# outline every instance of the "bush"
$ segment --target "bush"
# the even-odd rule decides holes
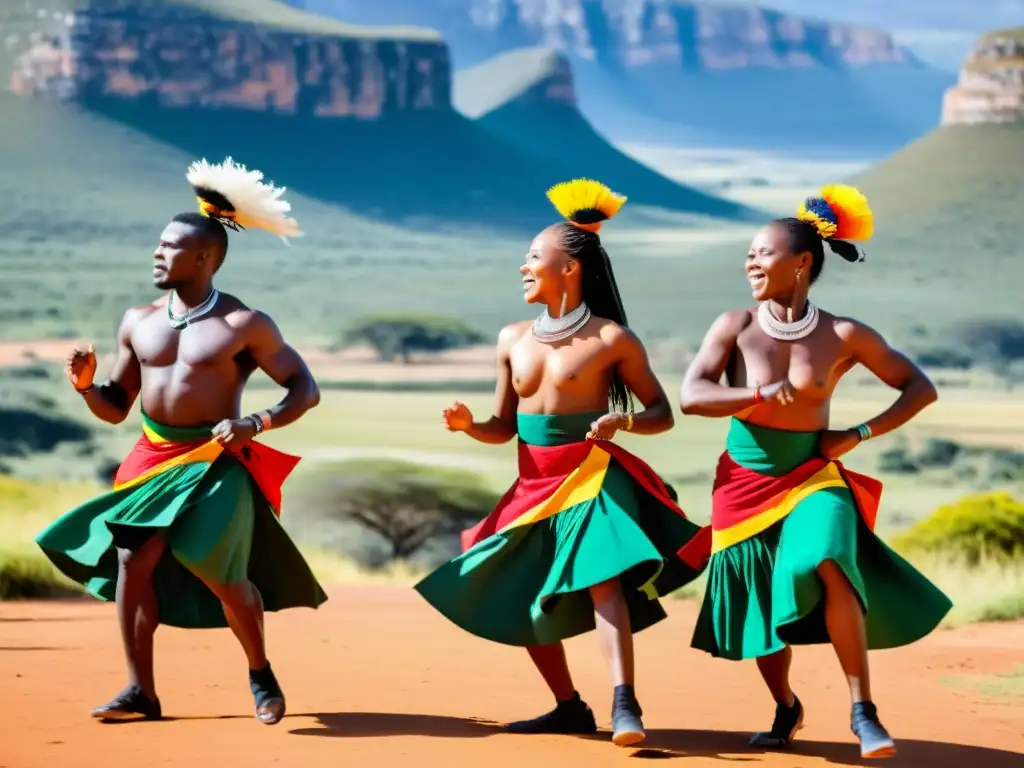
[[[956,370],[969,370],[973,364],[972,356],[959,350],[939,347],[934,347],[918,351],[914,356],[915,361],[922,367],[939,369]]]
[[[36,452],[52,451],[62,443],[88,443],[92,438],[92,430],[80,424],[66,419],[52,417],[21,408],[10,408],[0,407],[0,456],[24,457]]]
[[[895,448],[885,452],[879,457],[878,466],[880,472],[895,474],[917,474],[920,470],[918,464],[911,458],[908,452],[905,448]]]
[[[894,540],[894,547],[909,554],[916,553],[942,554],[964,559],[969,565],[976,565],[984,559],[1007,562],[1024,560],[1024,504],[1005,492],[994,492],[969,496],[955,503],[941,507],[930,517],[919,522]]]
[[[1024,323],[1014,318],[998,319],[976,320],[964,323],[957,329],[956,334],[966,348],[971,351],[975,360],[989,364],[1006,363],[1016,360],[1024,359]]]
[[[924,467],[939,467],[943,468],[950,467],[961,454],[963,450],[962,446],[954,441],[931,438],[925,444],[916,457],[917,465]]]
[[[365,343],[370,345],[382,360],[389,361],[399,358],[408,364],[411,354],[418,352],[436,353],[483,342],[484,338],[480,333],[459,320],[451,318],[409,314],[393,314],[360,318],[343,334],[343,344]]]

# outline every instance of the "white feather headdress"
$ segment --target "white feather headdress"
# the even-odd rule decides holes
[[[234,229],[245,228],[259,228],[279,236],[287,244],[287,238],[303,236],[296,220],[286,215],[291,209],[290,204],[280,198],[286,190],[263,182],[263,173],[257,170],[249,170],[243,165],[236,164],[230,157],[220,164],[210,164],[205,159],[191,164],[186,178],[195,191],[202,213]]]

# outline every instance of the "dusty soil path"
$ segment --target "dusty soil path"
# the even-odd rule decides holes
[[[686,647],[696,613],[693,604],[670,601],[671,618],[637,637],[638,685],[650,734],[644,750],[615,748],[604,733],[593,739],[499,735],[484,718],[500,722],[539,713],[551,703],[523,652],[469,637],[437,615],[411,589],[335,589],[321,612],[297,611],[267,617],[272,660],[289,698],[289,716],[274,728],[254,721],[242,655],[227,631],[188,632],[164,628],[157,635],[157,671],[166,722],[104,725],[87,717],[90,708],[112,696],[123,684],[120,645],[112,607],[94,602],[0,604],[0,764],[3,768],[132,765],[191,766],[415,766],[419,768],[465,766],[636,766],[636,757],[665,758],[686,766],[740,764],[793,767],[861,764],[848,725],[848,707],[839,668],[827,648],[811,648],[797,654],[793,678],[809,714],[795,752],[765,755],[746,749],[748,731],[768,726],[774,708],[760,686],[754,665],[714,661]],[[913,647],[874,654],[875,696],[884,719],[898,740],[901,753],[887,764],[958,768],[1024,766],[1024,701],[1018,693],[987,695],[943,682],[947,679],[1007,673],[1023,660],[1024,622],[938,633]],[[569,651],[578,686],[606,727],[611,691],[594,636],[571,641]]]

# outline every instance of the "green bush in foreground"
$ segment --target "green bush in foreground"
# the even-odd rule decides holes
[[[940,507],[932,516],[919,522],[893,541],[895,548],[908,554],[921,553],[944,554],[964,559],[970,566],[989,558],[1003,562],[1024,561],[1024,504],[1005,492],[992,492],[969,496],[951,504]]]

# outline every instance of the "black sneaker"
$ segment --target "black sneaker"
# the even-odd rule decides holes
[[[143,693],[140,687],[136,685],[129,685],[112,700],[92,710],[91,716],[97,719],[122,721],[129,720],[159,720],[163,716],[159,699],[151,699]]]
[[[284,717],[286,708],[284,695],[268,662],[262,670],[249,670],[250,688],[254,698],[257,719],[266,724],[272,725],[277,723]]]
[[[802,726],[804,713],[802,704],[795,695],[793,705],[789,707],[782,703],[777,703],[775,717],[770,732],[758,732],[750,739],[749,745],[772,749],[787,748],[791,743],[795,734]]]
[[[578,692],[574,692],[572,698],[558,703],[555,709],[533,719],[508,723],[504,728],[505,732],[520,734],[551,734],[580,735],[596,733],[597,729],[595,718],[590,708],[580,697]]]
[[[635,696],[632,686],[623,685],[615,687],[612,709],[612,740],[615,745],[625,747],[632,746],[641,742],[645,739],[646,735],[642,721],[642,710]]]
[[[859,739],[862,758],[872,759],[893,757],[896,753],[895,743],[878,719],[877,709],[872,702],[858,702],[853,705],[851,715],[851,728],[853,732]]]

